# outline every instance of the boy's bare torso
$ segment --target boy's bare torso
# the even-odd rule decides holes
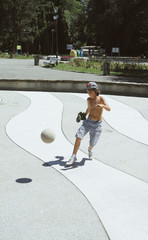
[[[102,104],[103,102],[101,97],[99,96],[98,95],[95,99],[91,98],[86,99],[88,100],[89,115],[88,118],[94,121],[100,121],[102,120],[103,108],[99,106],[98,105],[98,104]]]

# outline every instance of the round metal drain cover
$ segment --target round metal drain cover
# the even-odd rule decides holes
[[[32,179],[28,178],[20,178],[15,181],[18,183],[28,183],[32,181]]]

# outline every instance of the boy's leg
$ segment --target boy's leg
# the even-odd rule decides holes
[[[81,140],[83,139],[76,137],[75,143],[74,146],[73,153],[71,157],[67,163],[66,161],[66,166],[70,166],[77,160],[76,155],[78,150],[80,146]]]
[[[90,146],[89,145],[88,152],[88,156],[91,161],[93,159],[93,155],[91,154],[93,154],[92,149],[94,147]]]
[[[69,166],[73,164],[73,162],[75,162],[77,160],[76,155],[80,146],[81,141],[84,136],[86,135],[89,130],[86,125],[87,125],[87,120],[84,120],[82,125],[81,126],[78,130],[75,136],[76,138],[74,146],[73,153],[71,157],[67,163],[66,162],[66,166]]]
[[[89,130],[91,131],[89,132],[90,136],[90,140],[89,144],[88,153],[89,159],[91,160],[93,159],[92,150],[93,148],[97,143],[101,134],[102,130],[102,124],[98,123],[97,124],[98,126]]]
[[[78,150],[80,146],[81,140],[83,139],[76,137],[74,148],[73,153],[74,154],[76,155]]]

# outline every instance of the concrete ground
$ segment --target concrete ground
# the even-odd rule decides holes
[[[0,235],[2,240],[32,240],[36,239],[41,240],[45,239],[54,240],[110,240],[148,240],[148,234],[147,228],[148,224],[148,169],[148,163],[147,159],[148,153],[148,115],[147,110],[148,102],[147,98],[130,97],[109,95],[104,96],[111,107],[111,112],[104,111],[103,126],[103,131],[99,141],[93,151],[94,159],[90,161],[87,155],[87,151],[89,139],[88,134],[83,140],[78,155],[78,160],[72,167],[66,168],[65,163],[71,155],[75,138],[75,134],[80,124],[75,121],[78,111],[85,111],[87,94],[46,92],[0,91],[0,114],[1,118],[0,125],[1,132],[0,139],[0,163],[1,168],[0,183]],[[55,141],[50,144],[43,143],[40,137],[41,131],[46,128],[50,128],[55,132],[56,136]],[[15,70],[13,74],[18,74]]]
[[[90,80],[90,75],[92,80],[96,80],[97,82],[98,76],[96,75],[88,74],[72,73],[56,70],[55,70],[51,68],[42,68],[39,66],[34,66],[34,60],[32,59],[25,59],[27,60],[19,59],[0,59],[0,79],[5,79],[9,80],[14,79],[25,80],[29,79],[34,80],[75,80],[73,81],[80,80]],[[40,65],[42,65],[44,60],[40,60]],[[109,81],[109,76],[105,77],[106,81],[108,79]]]

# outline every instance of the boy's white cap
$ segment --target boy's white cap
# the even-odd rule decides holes
[[[98,85],[94,82],[89,82],[87,85],[87,89],[98,89]]]

